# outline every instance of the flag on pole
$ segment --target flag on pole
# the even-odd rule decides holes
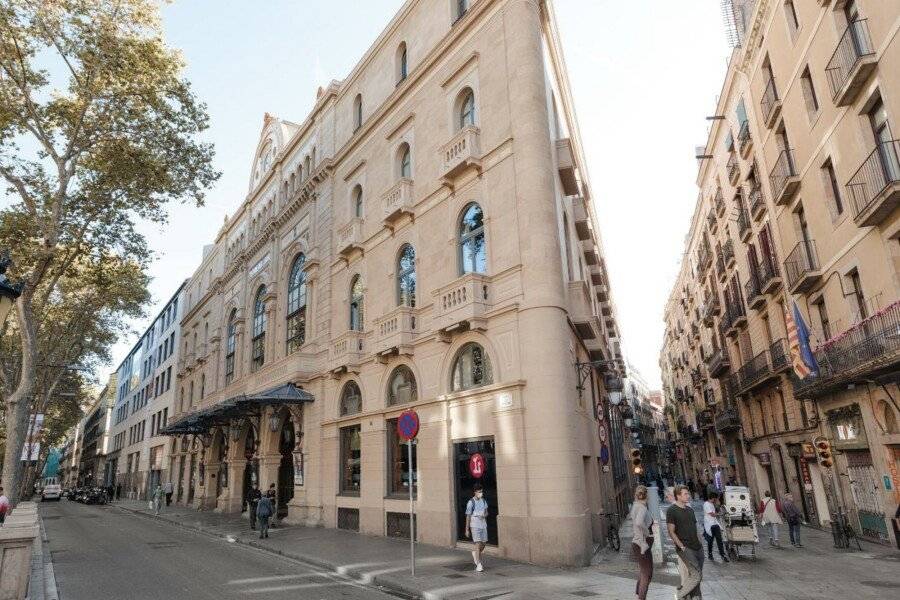
[[[818,376],[819,369],[814,355],[809,344],[809,331],[795,302],[792,302],[792,310],[786,310],[786,320],[790,355],[793,368],[796,374],[801,380],[811,376]]]

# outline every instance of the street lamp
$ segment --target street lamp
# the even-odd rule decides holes
[[[13,305],[21,293],[22,288],[21,284],[15,285],[5,276],[5,272],[13,262],[7,252],[0,256],[0,326],[4,323],[6,318],[11,310]]]
[[[280,418],[277,412],[274,409],[268,418],[268,423],[270,432],[274,433],[278,431],[278,429],[280,422]]]

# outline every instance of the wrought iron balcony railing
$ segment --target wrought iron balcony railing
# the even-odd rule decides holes
[[[798,243],[785,260],[785,271],[788,287],[792,293],[804,292],[809,290],[820,277],[820,265],[814,240],[805,240]]]
[[[752,233],[750,217],[745,207],[741,206],[738,211],[737,222],[739,233],[742,238]]]
[[[772,121],[777,117],[777,113],[780,112],[781,102],[775,84],[774,79],[770,78],[767,84],[760,102],[762,116],[767,127],[771,127]]]
[[[879,143],[866,159],[847,185],[857,224],[861,226],[872,226],[880,223],[891,214],[900,201],[900,141],[893,140]]]
[[[796,169],[792,150],[783,148],[770,174],[770,180],[774,203],[779,205],[790,200],[793,196],[800,182]]]
[[[741,423],[739,410],[735,407],[732,406],[727,408],[717,415],[715,419],[715,427],[718,432],[723,433],[739,430],[741,427]]]
[[[853,100],[847,96],[855,96],[853,88],[858,88],[874,67],[875,51],[869,33],[866,19],[857,19],[850,23],[843,33],[831,58],[825,70],[833,98],[839,106],[847,104]]]

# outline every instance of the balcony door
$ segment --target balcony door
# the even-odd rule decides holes
[[[880,99],[868,114],[886,183],[900,180],[900,162],[897,155],[897,146],[893,138],[885,106]]]
[[[760,250],[767,269],[766,277],[776,275],[776,266],[777,262],[771,238],[770,224],[767,222],[760,231],[759,238]]]
[[[864,26],[859,23],[860,15],[856,0],[849,0],[844,7],[844,14],[847,21],[847,24],[853,44],[856,58],[869,52],[866,42],[865,33],[860,29]]]

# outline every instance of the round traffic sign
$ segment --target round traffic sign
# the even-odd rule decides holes
[[[471,476],[475,478],[481,478],[485,473],[487,465],[486,466],[486,461],[482,454],[478,453],[473,453],[470,458],[468,466]]]
[[[416,412],[412,410],[407,410],[402,413],[398,419],[397,424],[397,431],[399,436],[402,440],[407,441],[414,439],[417,435],[419,430],[419,418]]]

